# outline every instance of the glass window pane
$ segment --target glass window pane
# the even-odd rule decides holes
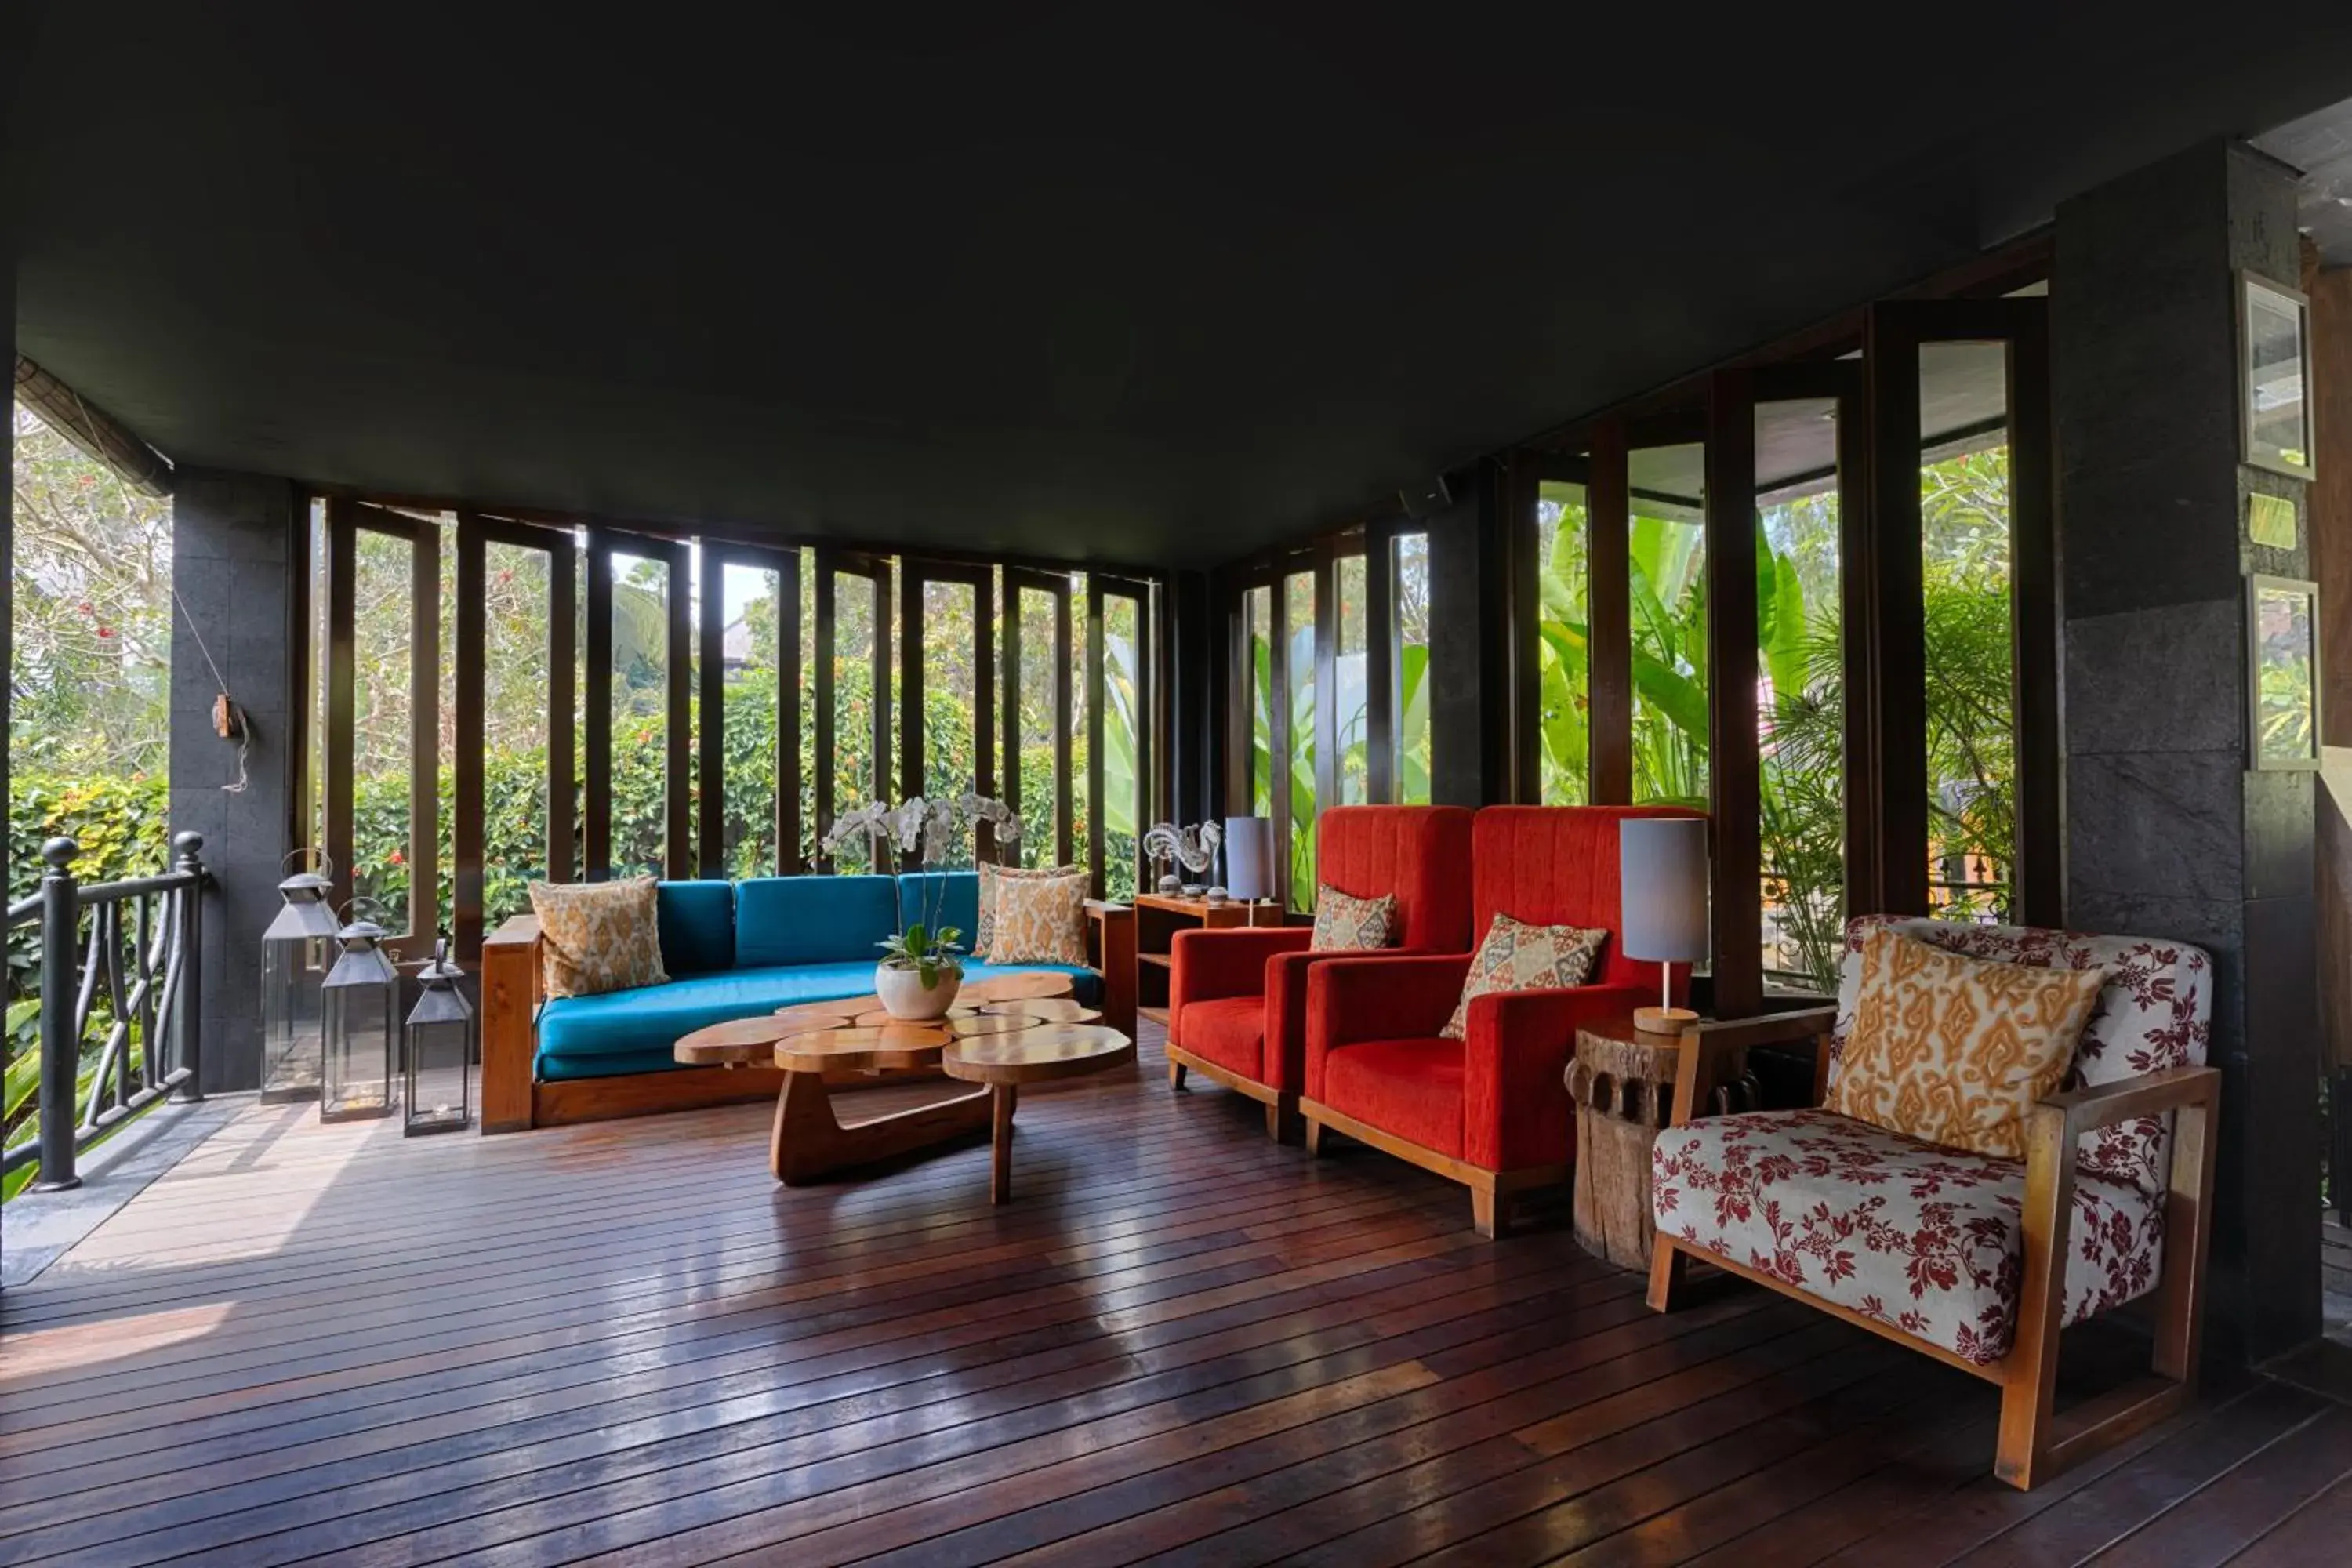
[[[543,551],[490,542],[484,546],[484,910],[488,928],[529,909],[528,883],[547,878],[551,810],[548,782],[549,702],[551,643],[550,556]]]
[[[814,868],[818,832],[815,795],[815,684],[818,667],[814,638],[814,595],[817,577],[813,551],[798,551],[799,612],[796,627],[799,648],[798,726],[800,811],[800,840],[788,861],[780,868],[782,874],[797,874]]]
[[[1660,500],[1660,490],[1644,484],[1645,469],[1692,477],[1704,470],[1703,447],[1692,446],[1639,450],[1633,454],[1633,487],[1629,543],[1633,674],[1633,799],[1637,803],[1674,803],[1706,810],[1709,804],[1706,763],[1707,712],[1702,496]],[[1676,481],[1695,491],[1695,478]]]
[[[1537,513],[1537,586],[1539,763],[1540,802],[1549,805],[1583,805],[1589,799],[1589,692],[1587,579],[1589,525],[1585,489],[1579,484],[1547,481],[1540,484]]]
[[[768,570],[731,563],[722,566],[719,588],[722,595],[721,673],[724,798],[722,848],[725,875],[738,879],[775,874],[798,868],[779,866],[776,839],[778,773],[777,727],[781,656],[779,606],[781,574]]]
[[[1145,688],[1142,680],[1139,605],[1125,596],[1105,596],[1103,639],[1105,710],[1102,716],[1104,801],[1104,896],[1114,900],[1131,900],[1137,889],[1139,845],[1143,826],[1139,816],[1143,772],[1141,704]]]
[[[1921,497],[1928,771],[1929,909],[1941,919],[1997,923],[2010,919],[2015,821],[2014,667],[2011,618],[2011,490],[2005,430],[1939,442],[1931,423],[1923,431]],[[1921,347],[1924,420],[1934,421],[1936,404],[1925,388],[1959,384],[1999,389],[2006,384],[2005,348],[1998,343],[1932,343]]]
[[[363,528],[355,530],[353,583],[354,658],[352,875],[353,897],[372,901],[374,918],[394,935],[410,931],[413,907],[409,867],[414,852],[411,791],[413,757],[414,544],[406,539]]]
[[[1335,656],[1339,803],[1362,805],[1370,801],[1366,605],[1366,559],[1361,554],[1339,557],[1335,564],[1339,601],[1339,644]]]
[[[1248,638],[1250,678],[1252,686],[1251,813],[1261,817],[1272,816],[1273,739],[1271,710],[1271,589],[1261,587],[1247,591],[1244,596],[1244,616]]]
[[[1401,804],[1428,804],[1431,800],[1432,735],[1428,683],[1429,645],[1429,584],[1427,535],[1417,533],[1396,536],[1392,550],[1394,628],[1391,638],[1398,666],[1392,688],[1397,714],[1392,727],[1395,747],[1395,798]]]
[[[1316,650],[1317,581],[1311,572],[1289,574],[1284,582],[1286,625],[1286,666],[1290,721],[1290,754],[1286,770],[1290,818],[1290,904],[1295,910],[1312,911],[1318,889],[1315,827],[1318,804],[1316,783]]]
[[[924,785],[926,798],[953,797],[975,790],[977,780],[977,672],[973,665],[976,603],[975,590],[968,584],[930,582],[922,584],[922,657]],[[953,850],[957,864],[967,864],[972,845],[968,840]]]
[[[1056,691],[1069,667],[1068,654],[1056,641],[1055,595],[1032,589],[1017,591],[1022,655],[1016,708],[1017,732],[1007,739],[1019,754],[1019,800],[1014,804],[1024,826],[1019,852],[1022,865],[1039,868],[1057,864],[1058,840],[1056,753]]]
[[[608,557],[612,582],[612,781],[611,873],[614,878],[664,874],[667,818],[667,606],[671,586],[667,563],[615,552]]]
[[[835,816],[877,798],[880,783],[874,743],[874,663],[877,584],[865,577],[835,573],[834,586],[835,607],[835,645],[833,651],[834,706],[834,798],[830,805]],[[863,843],[845,844],[835,858],[835,869],[845,872],[874,869],[870,847]]]
[[[1834,994],[1844,920],[1843,706],[1837,479],[1832,475],[1759,497],[1759,594],[1760,821],[1763,973],[1769,986]],[[1759,407],[1759,449],[1769,449],[1766,422],[1780,431],[1817,432],[1826,457],[1834,452],[1833,403],[1785,402]]]

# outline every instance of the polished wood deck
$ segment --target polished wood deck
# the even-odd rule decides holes
[[[1475,1237],[1461,1188],[1356,1147],[1316,1162],[1265,1139],[1258,1106],[1216,1090],[1171,1095],[1152,1029],[1139,1068],[1024,1093],[1016,1202],[991,1208],[985,1138],[874,1178],[784,1190],[766,1172],[766,1111],[747,1106],[509,1136],[401,1141],[389,1127],[320,1127],[294,1107],[247,1110],[37,1280],[0,1302],[0,1562],[67,1563],[2150,1563],[2345,1562],[2352,1538],[2352,1406],[2279,1382],[2229,1380],[2190,1413],[2028,1496],[1991,1481],[1994,1394],[1972,1380],[1756,1290],[1733,1286],[1668,1319],[1645,1311],[1641,1279],[1587,1259],[1560,1224],[1496,1244]]]

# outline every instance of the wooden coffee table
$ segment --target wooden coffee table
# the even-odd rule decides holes
[[[1004,976],[966,985],[946,1017],[932,1025],[893,1021],[872,995],[793,1005],[772,1015],[713,1025],[676,1041],[674,1055],[681,1063],[702,1066],[773,1065],[785,1073],[771,1138],[771,1170],[786,1185],[803,1184],[853,1167],[887,1160],[964,1137],[992,1124],[991,1094],[986,1089],[949,1100],[844,1124],[836,1114],[827,1080],[863,1072],[939,1069],[943,1052],[962,1035],[981,1036],[1089,1022],[1099,1015],[1069,999],[1070,980],[1059,975]]]
[[[1096,1024],[1073,1022],[1034,1025],[1008,1031],[966,1031],[942,1052],[940,1065],[950,1078],[985,1085],[992,1100],[992,1202],[1000,1205],[1010,1201],[1011,1139],[1020,1085],[1082,1076],[1131,1063],[1136,1058],[1133,1040],[1117,1030]]]

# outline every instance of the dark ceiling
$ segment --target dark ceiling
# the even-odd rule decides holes
[[[1593,8],[1356,7],[1340,26],[1289,9],[967,6],[928,21],[899,6],[732,31],[757,10],[532,8],[514,22],[470,10],[114,4],[29,7],[8,164],[19,251],[19,346],[178,459],[375,489],[730,526],[1147,563],[1206,564],[1352,513],[1399,486],[1906,284],[2044,220],[2058,195],[2212,133],[2260,132],[2352,91],[2352,7],[2315,8],[2287,28],[2207,15],[1989,4],[1920,38],[1891,37],[1885,6],[1854,11],[1855,29],[1756,6],[1718,24],[1685,6],[1620,9],[1622,37],[1594,32]]]

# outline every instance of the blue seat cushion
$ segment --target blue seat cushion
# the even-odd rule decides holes
[[[673,977],[706,973],[732,969],[735,960],[733,884],[725,880],[664,881],[656,887],[656,914],[659,943],[665,972]]]
[[[745,970],[863,961],[868,969],[882,957],[880,943],[897,929],[897,879],[884,875],[812,875],[745,879],[735,888],[735,964]]]
[[[770,1012],[786,1005],[866,995],[872,992],[874,963],[864,960],[748,969],[679,978],[662,985],[548,1001],[538,1020],[537,1077],[544,1080],[620,1075],[675,1068],[671,1049],[677,1038],[709,1025]],[[1099,979],[1090,969],[1039,964],[999,966],[974,963],[965,968],[967,981],[1020,973],[1054,972],[1072,976],[1074,994],[1089,1005],[1099,999]]]

